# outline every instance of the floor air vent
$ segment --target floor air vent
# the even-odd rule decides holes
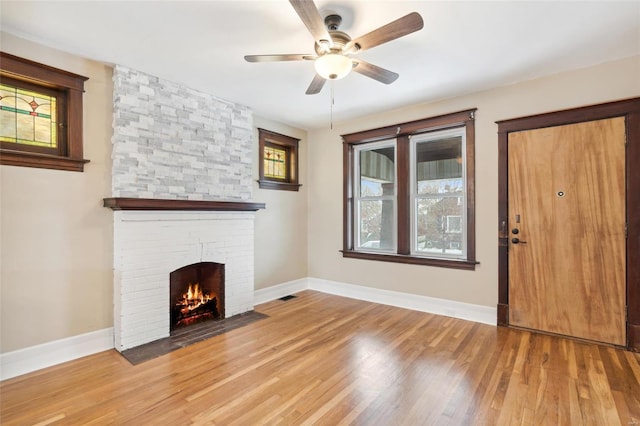
[[[294,295],[289,295],[279,298],[279,300],[286,301],[290,300],[291,299],[298,297]]]

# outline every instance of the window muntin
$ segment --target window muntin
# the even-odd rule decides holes
[[[413,207],[411,211],[411,251],[412,255],[443,258],[466,259],[466,220],[466,202],[465,149],[465,128],[459,128],[427,133],[410,137],[411,145],[411,203]]]
[[[356,149],[354,157],[354,168],[357,179],[355,194],[357,250],[396,252],[396,164],[395,160],[396,156],[395,141],[391,140],[366,145]]]

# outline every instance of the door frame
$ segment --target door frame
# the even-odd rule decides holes
[[[617,117],[625,116],[626,144],[625,162],[627,239],[626,244],[626,303],[627,307],[626,338],[626,348],[640,353],[640,261],[640,187],[640,175],[637,171],[639,164],[632,164],[632,158],[640,159],[640,97],[525,117],[498,121],[498,148],[499,152],[498,185],[499,192],[498,203],[498,286],[497,325],[509,327],[509,265],[508,252],[509,248],[508,215],[508,133],[584,122]]]

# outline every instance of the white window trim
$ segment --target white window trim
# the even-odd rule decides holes
[[[354,250],[361,252],[395,253],[397,250],[397,185],[398,178],[397,173],[397,146],[396,139],[390,139],[355,147],[353,156],[354,184],[355,193],[353,194],[355,219],[355,239]],[[394,151],[394,190],[392,195],[378,196],[361,196],[360,163],[360,155],[362,151],[369,151],[389,147],[393,147]],[[360,201],[371,201],[380,200],[380,201],[389,200],[393,201],[393,241],[392,248],[388,249],[362,247],[361,236]]]
[[[455,128],[415,135],[410,136],[410,202],[411,210],[410,214],[411,222],[411,255],[416,257],[467,260],[467,216],[467,210],[466,206],[467,194],[466,157],[466,127],[457,127]],[[431,195],[418,195],[416,177],[417,170],[416,153],[416,147],[418,143],[428,142],[452,137],[461,137],[463,192],[459,193]],[[450,197],[455,197],[462,200],[461,230],[462,254],[428,253],[418,250],[417,227],[417,206],[418,200],[422,199]]]

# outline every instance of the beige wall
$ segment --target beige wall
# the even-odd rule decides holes
[[[254,148],[254,182],[253,197],[256,202],[266,202],[266,209],[257,212],[255,224],[255,290],[308,276],[307,267],[307,196],[308,192],[307,137],[306,131],[288,126],[262,117],[254,116],[255,143]],[[302,185],[298,192],[294,191],[259,189],[256,181],[259,175],[258,167],[258,128],[260,128],[300,139],[299,148],[299,181]]]
[[[110,195],[110,148],[112,109],[112,69],[106,66],[25,41],[3,33],[1,47],[3,51],[88,77],[85,87],[84,102],[84,157],[90,160],[83,173],[0,165],[1,207],[0,249],[1,283],[0,317],[1,329],[0,351],[4,353],[39,344],[112,326],[113,307],[112,246],[112,212],[101,206],[102,198]]]
[[[309,276],[313,277],[494,307],[497,303],[498,260],[497,256],[498,158],[496,121],[575,107],[640,96],[640,56],[593,67],[430,104],[417,105],[336,125],[333,131],[321,129],[309,132]],[[462,110],[478,107],[476,118],[476,223],[477,259],[480,263],[475,271],[470,271],[342,258],[340,251],[342,247],[342,147],[339,135]]]
[[[300,138],[300,181],[303,185],[299,192],[262,190],[254,183],[253,200],[266,203],[267,207],[256,214],[255,267],[255,288],[259,289],[308,276],[490,306],[497,303],[497,128],[494,121],[631,97],[640,96],[640,57],[629,59],[436,103],[410,107],[335,125],[333,131],[320,129],[308,132],[260,117],[254,117],[254,126]],[[110,162],[112,106],[112,72],[110,67],[47,48],[3,33],[1,49],[7,52],[89,77],[84,98],[84,156],[91,161],[81,173],[6,166],[0,166],[0,317],[1,325],[0,352],[6,352],[113,326],[112,263],[112,212],[101,206],[101,199],[110,195]],[[342,258],[339,252],[342,242],[342,148],[340,134],[461,110],[478,107],[476,127],[476,164],[477,258],[481,263],[474,272],[422,266],[404,265]],[[258,178],[257,135],[256,131],[254,178]]]
[[[91,161],[82,173],[7,166],[0,166],[0,260],[1,272],[0,313],[1,327],[0,354],[113,326],[112,211],[101,206],[102,199],[111,195],[112,68],[2,33],[2,51],[89,77],[85,85],[84,106],[84,156]],[[256,216],[255,265],[255,289],[307,277],[307,132],[265,118],[255,117],[254,180],[258,178],[257,145],[257,127],[300,138],[300,181],[303,185],[299,192],[263,190],[254,182],[253,200],[266,203],[268,209],[259,211]]]

